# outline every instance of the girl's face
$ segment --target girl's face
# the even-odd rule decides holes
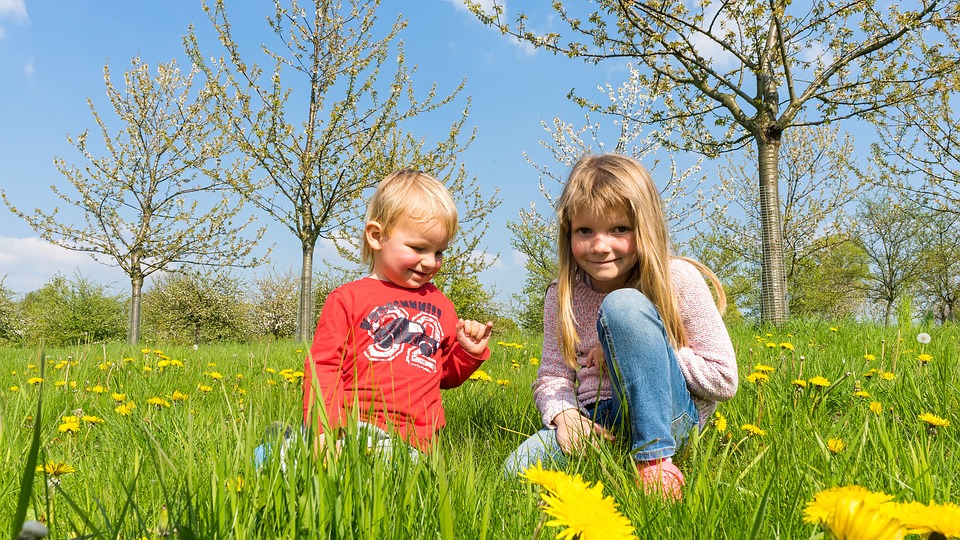
[[[407,288],[417,288],[431,281],[441,267],[444,249],[447,249],[449,240],[442,222],[438,218],[422,222],[402,218],[387,235],[378,222],[372,221],[367,223],[365,232],[369,243],[373,251],[373,277]]]
[[[625,212],[620,210],[601,215],[587,209],[582,209],[575,214],[571,222],[571,252],[578,266],[590,276],[592,288],[598,292],[607,293],[623,287],[639,258],[636,242],[636,233]]]

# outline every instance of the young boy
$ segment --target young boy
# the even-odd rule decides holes
[[[321,401],[328,430],[336,430],[352,417],[376,432],[375,437],[385,438],[387,432],[396,434],[418,451],[429,449],[435,432],[445,424],[440,389],[459,387],[490,355],[487,345],[493,324],[457,318],[453,304],[430,282],[441,266],[443,253],[456,231],[458,220],[455,204],[443,183],[420,171],[402,170],[386,177],[379,185],[369,203],[363,235],[362,258],[370,267],[370,276],[339,286],[326,298],[311,349],[305,363],[303,414],[304,426],[322,434],[324,416],[318,409]]]

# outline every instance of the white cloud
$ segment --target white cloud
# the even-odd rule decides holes
[[[31,59],[26,62],[24,66],[24,73],[28,78],[32,78],[35,70],[33,60]]]
[[[0,276],[5,287],[18,293],[24,293],[38,289],[57,274],[70,278],[78,274],[99,284],[125,290],[126,277],[120,269],[96,262],[89,254],[69,250],[56,246],[37,237],[19,238],[0,236]]]
[[[27,12],[24,0],[0,0],[0,18],[11,18],[18,22],[24,22],[27,18]]]

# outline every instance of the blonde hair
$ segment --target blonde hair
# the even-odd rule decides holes
[[[365,222],[375,221],[379,223],[384,234],[389,234],[395,226],[403,220],[412,220],[416,222],[425,222],[437,219],[444,228],[448,242],[455,235],[458,223],[458,214],[456,205],[447,189],[442,182],[423,172],[411,169],[404,169],[389,174],[378,185],[368,204]],[[361,253],[363,262],[373,269],[373,251],[363,233]]]
[[[670,239],[659,193],[648,171],[634,159],[616,154],[582,156],[574,166],[556,205],[558,232],[558,301],[557,330],[559,349],[565,361],[573,368],[577,368],[576,349],[579,342],[573,310],[573,290],[583,273],[573,257],[571,246],[571,223],[578,211],[585,210],[598,214],[621,212],[627,216],[636,235],[638,261],[625,282],[625,286],[639,290],[656,306],[671,344],[674,348],[684,347],[687,342],[670,273]],[[715,274],[699,262],[684,258],[711,280],[717,295],[717,304],[722,313],[726,303],[722,287]]]

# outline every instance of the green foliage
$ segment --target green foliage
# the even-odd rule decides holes
[[[15,300],[14,293],[4,285],[5,278],[0,280],[0,345],[10,343],[18,342],[22,337],[22,325],[18,313],[18,306]]]
[[[252,332],[258,335],[271,336],[276,339],[293,337],[296,329],[297,319],[297,306],[299,295],[299,279],[291,269],[281,273],[272,272],[255,280],[256,289],[253,293],[253,300],[251,306]]]
[[[200,274],[193,272],[162,275],[144,296],[144,335],[146,340],[180,344],[197,344],[215,341],[243,341],[250,333],[249,312],[244,296],[244,282],[225,273]]]
[[[1,478],[21,478],[36,428],[40,436],[39,463],[65,463],[77,471],[59,476],[38,472],[24,518],[45,520],[55,538],[99,535],[110,538],[177,536],[181,538],[519,538],[555,536],[561,530],[542,523],[541,490],[500,472],[505,456],[541,425],[530,388],[541,352],[541,335],[521,332],[491,345],[491,357],[483,366],[491,381],[473,380],[443,394],[447,423],[434,450],[414,462],[403,452],[370,453],[348,427],[338,453],[315,454],[296,434],[286,453],[272,452],[262,470],[255,470],[252,455],[266,428],[276,420],[297,427],[302,415],[302,394],[298,372],[304,366],[301,345],[292,341],[239,345],[163,346],[164,352],[116,344],[100,347],[74,346],[49,352],[45,365],[33,350],[0,348],[0,396]],[[915,335],[872,325],[793,322],[770,332],[741,324],[729,327],[740,361],[740,390],[675,459],[687,479],[682,503],[672,505],[645,495],[636,487],[626,448],[606,443],[571,460],[564,470],[602,488],[634,526],[639,537],[674,539],[820,538],[819,528],[803,521],[803,506],[824,488],[853,484],[892,495],[896,501],[960,502],[959,418],[960,394],[952,377],[960,367],[959,327],[951,325],[930,329],[930,344],[917,343]],[[12,523],[17,514],[17,487],[10,481],[0,485],[0,522]],[[758,363],[772,368],[768,381],[757,384],[746,379]],[[930,412],[951,422],[934,430],[917,417]],[[131,415],[120,414],[113,392],[136,404]],[[794,379],[828,378],[830,387],[796,386]],[[67,415],[81,414],[76,431],[60,429]],[[758,425],[766,434],[748,436],[744,424]],[[844,450],[830,450],[830,439],[843,441]],[[32,383],[44,367],[44,383]]]
[[[70,281],[61,275],[56,275],[39,289],[25,294],[18,307],[24,321],[22,342],[33,344],[41,342],[50,346],[60,346],[75,343],[84,343],[116,340],[126,333],[125,307],[119,296],[109,294],[104,287],[79,275]]]
[[[789,289],[791,293],[789,300],[790,311],[802,318],[821,317],[835,321],[853,319],[863,307],[866,290],[866,280],[870,274],[867,255],[859,244],[842,238],[832,238],[828,237],[821,240],[824,249],[814,251],[810,256],[794,265],[792,274],[788,277]]]

